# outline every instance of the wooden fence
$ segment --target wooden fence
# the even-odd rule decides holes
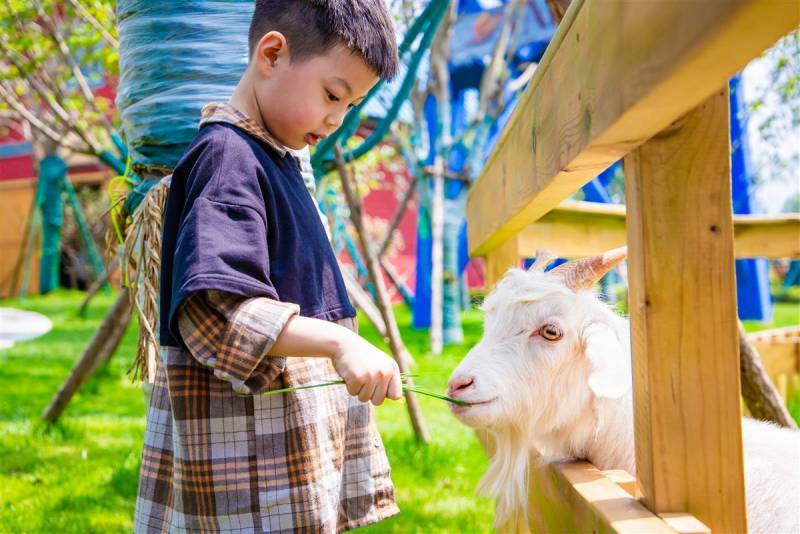
[[[744,532],[746,528],[742,456],[734,250],[741,256],[798,257],[797,215],[781,221],[731,217],[728,80],[749,61],[799,25],[800,11],[796,0],[643,1],[639,0],[573,0],[536,72],[468,199],[470,254],[487,256],[487,286],[545,242],[541,231],[565,215],[559,204],[615,161],[624,159],[627,213],[622,218],[619,208],[605,206],[605,223],[573,239],[596,240],[598,248],[606,248],[603,239],[612,234],[627,240],[633,358],[637,471],[634,494],[586,462],[556,465],[531,473],[531,502],[541,513],[531,515],[531,530],[617,532],[676,530],[680,532]],[[564,256],[560,246],[571,240],[562,238],[551,250]]]

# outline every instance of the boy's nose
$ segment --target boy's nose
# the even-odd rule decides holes
[[[343,123],[344,115],[345,117],[345,112],[338,114],[330,115],[327,117],[326,124],[334,130],[338,128]]]

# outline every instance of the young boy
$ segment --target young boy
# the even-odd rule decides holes
[[[355,314],[315,204],[305,186],[292,151],[312,145],[338,128],[349,107],[359,102],[380,78],[392,78],[398,65],[395,37],[384,0],[257,0],[249,34],[250,62],[229,103],[205,106],[198,135],[174,170],[163,223],[161,286],[161,360],[148,412],[135,521],[136,532],[191,531],[264,532],[292,531],[335,532],[366,525],[397,513],[389,467],[370,404],[401,397],[401,382],[395,361],[355,334]],[[264,396],[269,390],[341,379],[347,384]]]

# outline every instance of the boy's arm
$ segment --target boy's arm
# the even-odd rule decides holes
[[[201,363],[213,369],[215,376],[231,383],[235,391],[245,394],[255,394],[265,389],[281,372],[285,362],[281,355],[331,358],[334,367],[345,381],[349,392],[362,400],[380,404],[386,396],[397,400],[402,394],[397,365],[390,357],[347,328],[331,322],[299,316],[299,306],[277,301],[265,297],[245,298],[217,291],[204,291],[190,295],[178,312],[178,326],[182,337],[192,355]]]
[[[289,319],[300,311],[296,304],[281,302],[264,297],[246,298],[223,292],[210,290],[192,293],[181,306],[177,313],[178,330],[189,351],[198,362],[211,369],[217,378],[230,382],[234,390],[243,394],[255,394],[260,392],[282,372],[285,362],[283,358],[267,358],[266,354]]]

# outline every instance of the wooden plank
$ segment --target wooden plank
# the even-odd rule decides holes
[[[626,471],[620,469],[602,470],[603,475],[610,479],[633,497],[638,497],[637,493],[636,480],[634,476]]]
[[[595,203],[579,201],[564,201],[534,223],[527,226],[519,234],[520,254],[524,257],[534,257],[536,249],[546,249],[556,253],[559,257],[574,258],[598,254],[625,245],[627,241],[624,205]],[[734,215],[734,250],[736,257],[764,257],[772,259],[787,258],[800,258],[800,214],[783,214],[775,216]]]
[[[624,472],[611,471],[607,475],[585,460],[551,463],[531,470],[529,485],[529,499],[528,522],[520,515],[507,526],[499,528],[498,532],[551,532],[555,533],[572,532],[617,533],[631,534],[638,533],[672,533],[676,532],[667,523],[648,510],[622,486],[614,480],[619,478],[628,486],[632,476]],[[494,444],[488,433],[477,430],[477,435],[489,457],[493,454]],[[531,455],[531,466],[539,465],[541,457],[537,451]]]
[[[485,288],[487,295],[510,267],[520,267],[521,258],[518,239],[516,237],[512,237],[496,249],[487,254],[486,261]]]
[[[710,534],[710,529],[692,515],[684,513],[665,513],[660,515],[661,519],[677,532],[681,534]]]
[[[761,357],[761,358],[767,373],[774,382],[781,374],[796,374],[800,373],[800,344],[794,343],[772,343],[768,344],[758,343],[753,344]]]
[[[747,335],[748,341],[753,344],[760,356],[767,373],[784,401],[787,401],[800,386],[800,324],[787,327],[775,328],[751,333]]]
[[[704,103],[625,158],[628,221],[628,267],[633,355],[637,476],[644,503],[655,513],[688,512],[717,532],[746,532],[742,447],[739,369],[728,136],[728,91],[718,91]]]
[[[783,327],[775,328],[753,332],[747,334],[748,341],[752,343],[773,343],[800,342],[800,324]]]
[[[652,2],[637,0],[587,0],[573,3],[478,180],[471,189],[468,201],[469,237],[471,255],[484,255],[558,204],[594,176],[706,99],[749,61],[797,26],[800,16],[796,0],[719,0],[699,4],[694,0]]]
[[[776,216],[746,215],[738,215],[734,217],[735,241],[734,245],[736,258],[750,257],[764,257],[772,259],[787,258],[800,259],[800,214],[784,214]]]
[[[620,205],[570,201],[565,201],[534,223],[523,229],[519,235],[520,254],[524,257],[534,257],[537,249],[546,249],[561,257],[572,258],[583,257],[601,253],[625,245],[627,238],[625,227],[625,208]]]

